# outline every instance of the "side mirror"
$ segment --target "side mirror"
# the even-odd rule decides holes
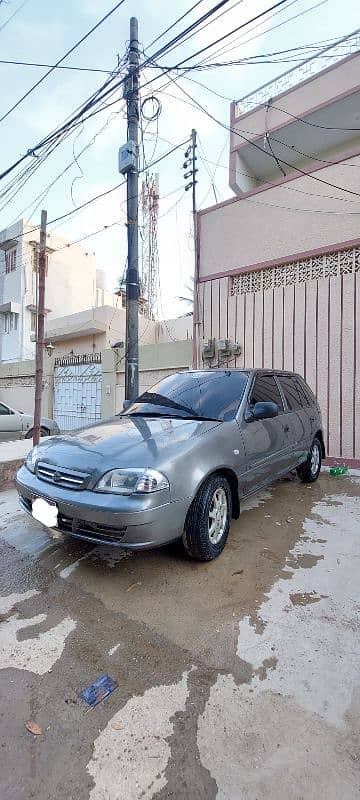
[[[279,410],[277,403],[270,402],[258,402],[250,409],[246,413],[246,421],[250,422],[254,420],[269,419],[278,416]]]
[[[132,404],[132,402],[128,400],[124,400],[123,405],[123,411],[126,411]]]

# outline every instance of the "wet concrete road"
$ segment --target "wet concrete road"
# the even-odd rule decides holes
[[[39,800],[211,800],[304,800],[360,798],[360,641],[359,637],[360,479],[352,478],[334,479],[324,473],[315,487],[286,480],[246,505],[239,521],[233,524],[226,550],[216,562],[203,565],[186,560],[175,547],[137,554],[65,540],[53,540],[19,510],[14,491],[0,493],[0,649],[1,743],[0,800],[35,798]],[[119,689],[90,712],[78,693],[105,671],[118,681]],[[34,737],[24,726],[31,719],[42,728],[42,734]]]

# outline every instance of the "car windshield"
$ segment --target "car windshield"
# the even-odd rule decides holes
[[[205,371],[178,373],[168,376],[143,394],[126,410],[125,415],[166,416],[206,419],[225,421],[234,419],[245,390],[248,378],[248,373],[239,371],[221,370]]]

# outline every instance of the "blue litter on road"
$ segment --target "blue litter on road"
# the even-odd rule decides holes
[[[94,708],[99,703],[111,694],[114,690],[118,688],[118,683],[107,674],[103,674],[92,684],[80,693],[80,697],[90,706]]]

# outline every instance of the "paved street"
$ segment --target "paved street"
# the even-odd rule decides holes
[[[13,489],[0,493],[0,586],[1,800],[71,800],[243,800],[331,800],[360,798],[360,641],[359,636],[360,478],[352,477],[335,479],[324,473],[317,484],[308,488],[295,480],[284,481],[247,504],[238,522],[233,523],[227,547],[219,559],[206,565],[188,561],[173,546],[153,552],[130,554],[114,549],[54,539],[19,510]],[[79,693],[105,671],[120,684],[117,690],[92,711],[79,697]],[[25,728],[27,721],[37,722],[43,732],[36,737]]]

